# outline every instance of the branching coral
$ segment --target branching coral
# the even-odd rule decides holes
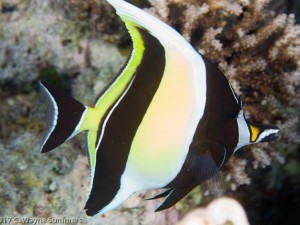
[[[161,18],[160,19],[166,22],[168,21],[169,11],[169,9],[166,1],[162,0],[149,0],[149,1],[154,7],[149,8],[151,9],[146,10],[148,9],[145,10],[149,12],[149,13],[157,16]]]
[[[89,0],[85,1],[79,0],[65,0],[68,9],[71,14],[73,13],[77,18],[83,22],[89,22],[91,28],[94,34],[100,34],[107,40],[116,43],[122,43],[128,41],[128,36],[127,32],[123,23],[118,16],[114,13],[114,9],[104,0]]]
[[[215,0],[199,1],[191,0],[187,1],[173,0],[151,0],[152,8],[157,9],[163,4],[168,6],[168,16],[164,15],[162,19],[166,21],[177,29],[198,50],[212,61],[218,64],[220,68],[232,83],[237,93],[241,94],[248,115],[254,122],[276,124],[281,128],[281,142],[299,143],[300,139],[299,132],[299,123],[297,110],[300,104],[299,98],[300,72],[300,26],[296,24],[294,15],[284,13],[283,1],[259,0]],[[255,145],[251,151],[253,160],[236,158],[231,160],[228,167],[230,172],[227,177],[233,182],[233,189],[242,184],[249,184],[250,180],[245,171],[247,165],[256,168],[263,168],[275,161],[281,164],[285,162],[284,156],[275,151],[275,145]],[[161,17],[162,13],[155,14]]]

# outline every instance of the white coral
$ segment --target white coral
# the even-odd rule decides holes
[[[189,5],[188,4],[184,14],[185,16],[185,21],[183,29],[183,36],[189,41],[190,41],[191,35],[196,23],[200,17],[200,16],[208,13],[209,11],[209,6],[207,3],[203,3],[201,6]]]
[[[231,198],[223,197],[217,199],[212,202],[205,208],[200,208],[193,211],[188,214],[178,223],[175,225],[224,225],[228,223],[235,225],[249,225],[247,217],[242,205],[237,201]]]
[[[230,14],[238,16],[243,12],[242,7],[241,5],[235,2],[233,2],[225,0],[213,1],[215,0],[210,0],[209,2],[212,8],[212,9],[217,10],[223,10],[229,13]]]
[[[212,28],[209,28],[205,33],[203,37],[203,45],[210,43],[211,46],[214,47],[215,50],[217,50],[221,51],[222,49],[222,43],[218,40],[216,38],[217,35],[221,33],[223,29],[220,27],[216,29]]]
[[[259,167],[264,168],[270,165],[271,163],[271,158],[262,148],[258,147],[253,147],[251,150],[252,153],[255,159],[253,162],[253,168],[257,169]]]
[[[167,23],[169,14],[168,2],[164,0],[149,0],[149,1],[152,6],[150,9],[148,9],[144,10],[155,16],[157,16],[162,20]]]

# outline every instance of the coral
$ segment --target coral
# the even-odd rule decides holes
[[[252,182],[247,174],[245,169],[247,165],[247,160],[244,159],[242,160],[238,158],[231,158],[229,163],[228,166],[230,169],[230,173],[227,174],[225,179],[228,183],[229,182],[231,190],[236,190],[237,187],[241,185],[246,184],[248,185]]]
[[[209,204],[206,208],[199,208],[194,210],[189,213],[180,221],[175,225],[224,225],[228,224],[237,225],[249,225],[249,223],[245,211],[240,203],[233,199],[224,197],[216,199]]]
[[[9,13],[13,12],[17,10],[21,10],[27,7],[28,3],[28,0],[1,0],[0,3],[0,8],[2,13]]]
[[[93,34],[97,34],[102,35],[104,39],[114,43],[121,44],[130,40],[129,36],[125,27],[123,23],[119,17],[114,13],[114,9],[104,0],[99,1],[93,0],[84,1],[80,0],[65,0],[69,8],[70,13],[74,15],[78,19],[83,22],[88,22],[89,28]]]
[[[89,74],[89,76],[80,76],[82,79],[89,80],[89,84],[85,86],[89,90],[85,90],[78,94],[80,99],[86,97],[86,92],[93,88],[94,85],[102,81],[101,76],[110,76],[118,70],[118,66],[121,65],[124,59],[114,45],[104,42],[100,36],[92,36],[89,22],[76,20],[68,7],[63,7],[64,2],[58,2],[54,4],[38,1],[31,1],[30,7],[26,7],[20,11],[17,10],[10,13],[0,14],[1,27],[0,38],[0,47],[1,51],[0,56],[0,96],[5,96],[14,95],[20,93],[28,93],[37,88],[34,80],[41,79],[48,80],[63,88],[68,91],[71,91],[70,80],[81,74]],[[87,103],[91,102],[91,98],[85,99]],[[73,88],[74,92],[82,90]],[[108,55],[100,54],[105,51]]]
[[[169,11],[168,4],[166,1],[162,0],[149,0],[150,3],[153,7],[144,10],[153,15],[159,16],[158,17],[165,22],[168,22]]]

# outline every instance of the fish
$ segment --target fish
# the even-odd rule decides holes
[[[101,93],[93,106],[82,104],[53,85],[44,81],[39,81],[41,91],[45,95],[49,110],[48,115],[48,127],[41,145],[41,152],[46,154],[84,130],[87,134],[87,145],[90,169],[90,184],[88,198],[84,209],[88,217],[114,210],[133,194],[141,190],[162,189],[162,193],[149,199],[165,198],[155,211],[160,211],[173,206],[197,186],[217,176],[232,155],[246,145],[275,140],[278,136],[279,128],[273,125],[256,125],[246,120],[243,103],[219,68],[198,52],[176,31],[168,25],[146,12],[123,0],[107,0],[114,8],[126,26],[132,40],[132,51],[124,66]]]

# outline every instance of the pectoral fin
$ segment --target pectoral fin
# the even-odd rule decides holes
[[[223,191],[223,186],[219,174],[219,170],[223,165],[227,157],[226,153],[226,149],[220,144],[208,141],[199,141],[192,144],[186,160],[187,169],[191,174],[197,182],[197,183],[202,184],[203,187],[210,190],[214,194],[221,194]]]
[[[188,155],[187,162],[188,170],[199,184],[202,183],[211,177],[216,176],[214,175],[218,174],[218,169],[210,153],[208,152],[207,151],[206,155],[201,155],[201,156],[190,153]]]
[[[220,168],[224,165],[224,163],[227,159],[227,152],[225,147],[217,143],[208,141],[196,141],[191,145],[190,150],[187,156],[186,163],[189,172],[194,176],[197,181],[201,183],[211,177],[215,176],[218,172]]]

